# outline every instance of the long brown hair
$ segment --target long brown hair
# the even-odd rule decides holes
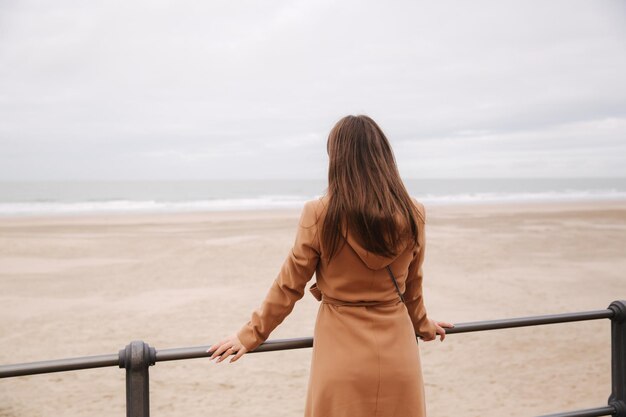
[[[329,261],[338,251],[343,228],[350,231],[359,243],[368,251],[381,256],[390,257],[397,255],[399,241],[410,238],[417,242],[419,214],[408,193],[400,177],[391,147],[386,137],[380,128],[370,117],[363,115],[349,115],[338,121],[330,132],[327,143],[329,158],[328,185],[327,194],[329,198],[326,215],[322,224],[321,241]]]

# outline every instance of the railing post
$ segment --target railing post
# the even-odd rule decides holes
[[[626,300],[618,300],[610,304],[609,308],[615,313],[611,320],[611,352],[612,374],[612,392],[609,398],[609,405],[613,406],[615,410],[614,417],[626,417]]]
[[[126,405],[127,417],[149,417],[150,412],[149,407],[149,366],[154,365],[156,361],[156,350],[142,341],[133,341],[123,349],[119,351],[119,368],[126,368]]]

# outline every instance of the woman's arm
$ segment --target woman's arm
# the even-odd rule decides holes
[[[269,289],[260,307],[253,311],[250,320],[237,331],[237,336],[247,351],[253,350],[265,341],[273,330],[280,324],[293,309],[296,302],[303,297],[307,283],[312,277],[316,269],[319,259],[319,248],[318,229],[315,208],[315,201],[310,201],[305,204],[300,217],[294,245],[282,266],[278,275]]]
[[[436,336],[436,323],[428,317],[423,298],[423,291],[422,287],[423,275],[423,265],[424,261],[426,244],[425,229],[425,209],[423,204],[415,201],[418,209],[424,217],[424,221],[419,220],[418,245],[412,261],[409,266],[404,296],[406,305],[416,334],[427,340],[433,340]]]

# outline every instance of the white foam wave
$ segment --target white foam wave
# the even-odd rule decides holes
[[[164,201],[146,200],[142,201],[124,200],[96,201],[62,202],[18,202],[0,203],[0,215],[21,215],[103,213],[163,212],[217,211],[238,210],[248,210],[294,208],[302,207],[308,198],[293,196],[284,196],[280,197],[268,196],[267,197],[226,199],[179,201]]]
[[[626,200],[626,192],[613,189],[605,190],[577,190],[555,191],[507,193],[484,192],[441,195],[426,194],[417,198],[424,203],[437,204],[471,204],[490,203],[543,202],[606,200]]]
[[[42,215],[96,213],[170,212],[249,210],[293,208],[301,208],[307,200],[313,199],[320,196],[304,196],[274,195],[248,198],[179,201],[133,200],[85,201],[70,202],[50,201],[22,202],[0,202],[0,216],[15,215]],[[534,202],[549,202],[587,200],[626,200],[626,192],[613,189],[605,190],[578,190],[520,193],[502,193],[486,192],[451,194],[442,195],[430,194],[414,195],[417,199],[426,204],[443,205],[464,204]]]

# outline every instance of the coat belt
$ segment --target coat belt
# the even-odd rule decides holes
[[[394,305],[402,301],[399,296],[393,299],[387,300],[361,301],[349,301],[337,299],[326,295],[322,293],[321,302],[323,303],[327,303],[340,306],[385,306]]]

